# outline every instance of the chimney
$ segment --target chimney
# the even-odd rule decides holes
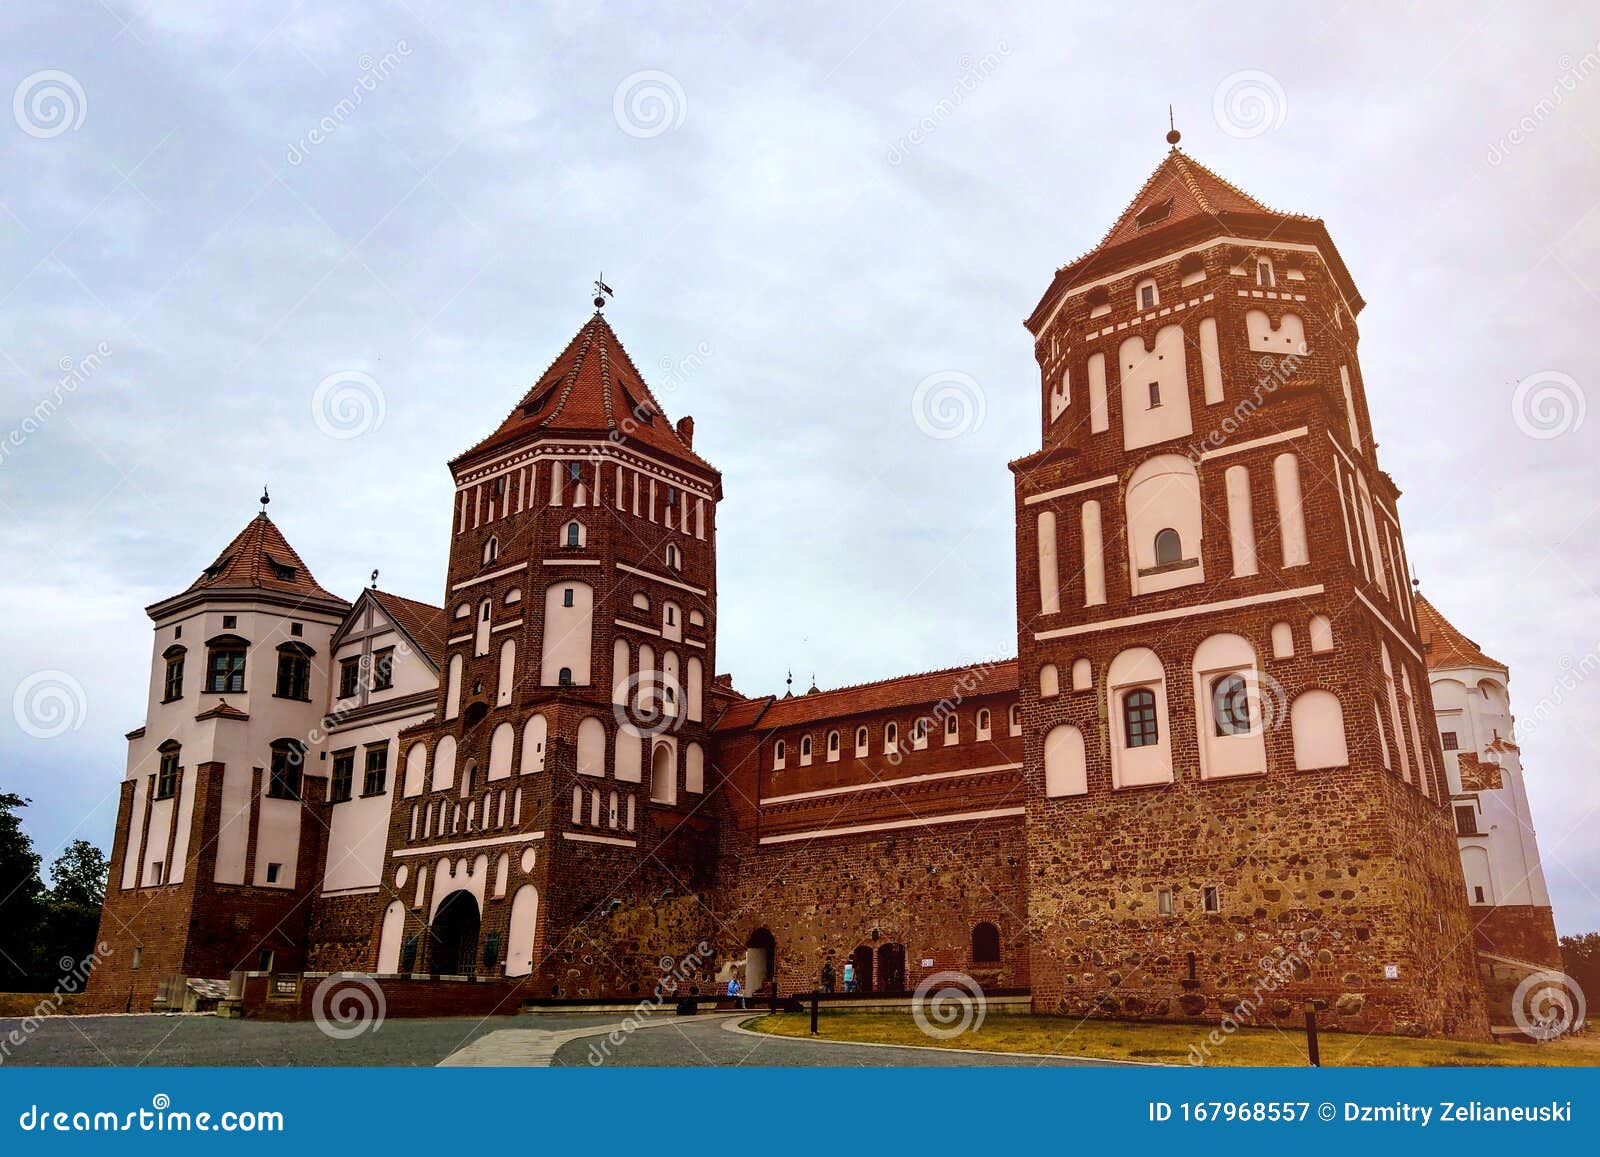
[[[685,416],[676,423],[676,431],[685,446],[692,449],[694,426],[693,417]]]

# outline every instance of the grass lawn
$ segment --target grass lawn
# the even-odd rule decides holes
[[[34,1016],[42,1008],[46,1014],[54,1011],[63,1016],[74,1013],[82,999],[81,994],[64,994],[59,998],[61,1002],[59,1009],[54,1008],[58,997],[48,992],[24,993],[0,993],[0,1017],[11,1018],[22,1018]]]
[[[1219,1045],[1206,1039],[1211,1030],[1203,1025],[1138,1023],[1013,1014],[989,1016],[979,1029],[945,1041],[925,1036],[908,1013],[823,1013],[818,1039],[1063,1055],[1189,1065],[1193,1050],[1209,1049],[1205,1064],[1227,1066],[1302,1066],[1307,1063],[1303,1031],[1243,1027],[1230,1036],[1218,1030]],[[1325,1066],[1600,1066],[1600,1033],[1590,1032],[1543,1044],[1491,1044],[1323,1032],[1319,1037],[1321,1060]],[[809,1014],[768,1015],[748,1025],[755,1030],[790,1037],[809,1037]]]

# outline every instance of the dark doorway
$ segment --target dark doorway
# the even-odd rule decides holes
[[[747,940],[745,992],[752,996],[762,993],[776,974],[775,941],[772,933],[767,928],[759,928]]]
[[[431,961],[433,973],[443,975],[473,975],[476,970],[476,955],[480,926],[480,915],[476,899],[467,891],[456,891],[447,896],[435,914],[431,931]]]
[[[856,991],[865,993],[873,991],[873,949],[869,946],[863,945],[854,950],[851,959],[854,968]]]
[[[897,994],[905,992],[905,951],[902,945],[890,943],[881,945],[877,951],[878,991],[890,994]]]

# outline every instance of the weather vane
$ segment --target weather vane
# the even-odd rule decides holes
[[[614,297],[614,291],[603,281],[603,271],[594,283],[594,295],[593,303],[597,310],[601,308],[606,304],[605,297]]]
[[[1181,139],[1181,133],[1175,128],[1175,124],[1172,106],[1169,103],[1169,131],[1166,137],[1167,143],[1175,149]]]
[[[372,589],[377,589],[379,574],[379,570],[375,568],[371,573],[371,585]]]
[[[264,484],[262,495],[260,499],[261,513],[265,515],[267,507],[270,502],[270,496],[266,484]]]

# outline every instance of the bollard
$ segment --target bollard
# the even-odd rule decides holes
[[[810,1026],[811,1035],[819,1035],[819,991],[814,987],[811,993],[810,1010],[811,1021]]]
[[[1311,1067],[1320,1067],[1320,1058],[1316,1019],[1316,1010],[1313,1002],[1307,1001],[1305,1007],[1305,1021],[1309,1061]]]

